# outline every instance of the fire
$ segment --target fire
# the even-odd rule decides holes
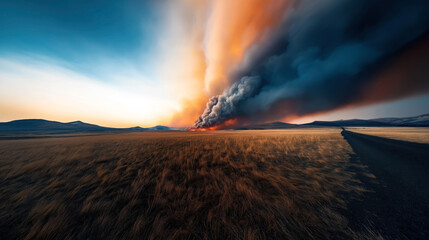
[[[233,126],[238,124],[238,120],[236,119],[230,119],[218,125],[204,128],[189,128],[188,131],[209,131],[222,130],[230,128]]]
[[[208,131],[221,130],[216,126],[211,126],[213,127],[201,128],[189,128],[188,131]]]

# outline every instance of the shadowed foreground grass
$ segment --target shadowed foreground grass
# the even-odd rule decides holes
[[[355,233],[349,229],[347,220],[339,213],[347,207],[342,195],[363,191],[351,172],[347,171],[351,149],[338,130],[320,130],[246,131],[224,132],[162,132],[22,140],[0,140],[0,233],[4,239],[311,239],[375,237],[370,233]]]

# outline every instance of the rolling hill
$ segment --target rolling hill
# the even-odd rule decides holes
[[[315,121],[310,123],[302,124],[292,124],[281,122],[276,122],[260,124],[244,126],[245,127],[234,128],[237,130],[247,130],[254,129],[252,130],[263,129],[281,129],[303,127],[392,127],[399,126],[422,127],[429,127],[429,114],[419,115],[419,116],[399,118],[388,118],[366,119],[354,119],[331,121]]]
[[[186,128],[176,128],[159,125],[147,128],[143,128],[138,126],[129,128],[114,128],[101,126],[80,121],[75,121],[66,123],[41,119],[24,119],[7,122],[0,122],[0,134],[55,134],[72,133],[120,131],[159,131],[182,130]],[[331,121],[315,121],[311,123],[301,124],[293,124],[281,122],[275,122],[251,125],[234,128],[236,130],[252,130],[275,129],[281,129],[313,127],[385,127],[400,126],[423,127],[429,127],[429,114],[419,115],[419,116],[399,118],[356,119]]]
[[[4,122],[0,123],[0,133],[5,134],[27,133],[38,134],[57,134],[70,133],[93,132],[122,131],[138,131],[161,130],[176,130],[169,127],[159,125],[154,127],[148,128],[137,127],[127,128],[115,128],[105,127],[93,124],[86,123],[81,121],[76,121],[65,123],[55,121],[51,121],[42,119],[24,119],[22,120],[16,120],[8,122]]]
[[[350,127],[354,126],[359,127],[379,127],[398,126],[402,126],[425,127],[429,127],[429,114],[420,115],[412,117],[394,118],[388,118],[366,119],[368,120],[358,119],[343,120],[333,121],[317,121],[303,125],[320,126],[335,126]]]

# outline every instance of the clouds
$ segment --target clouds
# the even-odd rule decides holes
[[[246,59],[246,53],[252,45],[263,42],[266,34],[268,34],[276,29],[281,21],[289,5],[290,1],[286,0],[237,0],[233,1],[225,0],[217,0],[215,1],[207,1],[209,6],[209,11],[207,15],[207,23],[205,29],[205,40],[204,45],[207,67],[205,75],[205,88],[206,92],[212,95],[219,94],[231,83],[229,75]]]
[[[258,121],[273,120],[289,116],[300,116],[333,109],[350,104],[358,103],[365,100],[360,98],[374,80],[374,76],[390,65],[388,64],[420,41],[420,37],[428,32],[429,20],[426,16],[429,6],[427,1],[414,0],[410,1],[353,1],[325,0],[323,1],[297,1],[294,8],[285,19],[280,30],[272,34],[268,40],[260,45],[253,51],[247,66],[240,69],[230,80],[233,84],[220,95],[217,99],[229,99],[235,95],[238,84],[244,90],[248,78],[255,79],[257,82],[249,82],[251,91],[241,95],[240,101],[219,101],[208,109],[195,124],[199,127],[208,127],[230,119],[245,119],[249,121]],[[402,90],[409,95],[419,91],[410,85]],[[410,79],[404,78],[400,81],[407,81]],[[427,78],[418,78],[427,82]],[[405,95],[397,94],[398,98]],[[378,100],[383,100],[383,95]]]

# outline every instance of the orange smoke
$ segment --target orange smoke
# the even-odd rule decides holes
[[[183,0],[199,6],[204,12],[203,23],[201,27],[201,35],[197,34],[195,48],[196,52],[201,53],[191,65],[196,74],[192,74],[180,77],[179,85],[185,85],[185,92],[187,96],[191,93],[190,89],[200,93],[188,98],[187,103],[182,106],[182,112],[173,117],[172,124],[178,126],[189,125],[193,123],[204,110],[204,106],[208,98],[220,94],[232,84],[231,76],[246,68],[247,61],[256,47],[265,43],[266,38],[278,28],[282,22],[290,2],[289,0],[236,0],[232,1],[224,0]],[[417,46],[405,51],[388,64],[372,79],[362,82],[362,89],[352,92],[353,96],[345,102],[316,112],[300,111],[294,102],[289,103],[281,102],[272,106],[271,110],[262,117],[257,117],[258,121],[280,119],[288,121],[294,121],[300,118],[321,114],[336,110],[372,104],[406,97],[425,92],[429,89],[429,81],[425,80],[429,77],[428,66],[429,43],[428,38],[420,42]],[[247,120],[246,118],[240,117],[239,122],[223,124],[207,130],[225,129]],[[290,112],[286,109],[285,104],[291,104]],[[190,58],[188,53],[183,60]],[[183,61],[174,61],[178,63]],[[186,82],[193,84],[184,84]]]
[[[175,69],[167,69],[167,73],[172,72],[164,78],[171,79],[172,92],[182,92],[185,96],[181,97],[181,110],[172,116],[170,120],[170,126],[189,126],[196,120],[203,111],[208,98],[224,91],[228,86],[228,75],[243,62],[246,53],[252,45],[261,42],[265,36],[279,24],[289,1],[285,0],[218,0],[214,1],[182,0],[179,5],[193,11],[187,10],[187,23],[192,22],[189,32],[183,36],[188,39],[182,42],[187,44],[181,54],[183,58],[175,62]],[[181,46],[179,39],[177,48]],[[206,24],[200,23],[205,21]]]
[[[228,74],[243,61],[247,51],[252,45],[261,41],[266,34],[280,23],[289,1],[285,0],[236,0],[232,1],[224,0],[219,0],[213,2],[206,32],[206,47],[205,51],[207,62],[207,68],[205,76],[205,87],[207,92],[211,95],[216,95],[221,93],[228,85]]]
[[[193,98],[189,99],[186,99],[182,101],[182,108],[180,111],[173,115],[172,119],[170,121],[169,125],[171,126],[182,127],[186,127],[192,125],[195,120],[199,117],[204,110],[206,102],[209,100],[206,96],[202,94],[198,97]]]
[[[238,119],[230,119],[226,121],[225,121],[222,123],[216,126],[215,125],[216,129],[216,130],[227,129],[233,128],[235,126],[239,125],[239,123]]]

